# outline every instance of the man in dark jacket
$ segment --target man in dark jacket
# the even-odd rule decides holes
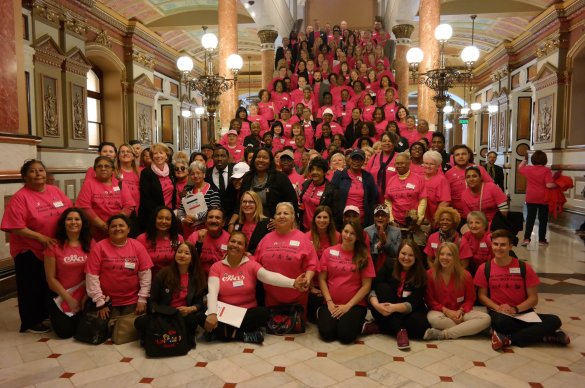
[[[495,183],[505,192],[504,185],[504,175],[503,168],[495,164],[497,157],[497,153],[491,150],[487,155],[487,162],[485,167],[487,171]]]

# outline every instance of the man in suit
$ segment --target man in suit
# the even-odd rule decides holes
[[[211,169],[207,169],[205,176],[205,181],[215,188],[220,194],[222,208],[225,209],[233,205],[230,203],[231,199],[226,196],[226,189],[228,186],[229,180],[233,172],[233,164],[228,163],[229,159],[229,153],[225,147],[217,145],[214,150],[212,157],[215,166]]]
[[[442,132],[435,131],[432,136],[431,149],[440,153],[443,160],[442,165],[442,169],[443,173],[447,172],[452,167],[450,163],[450,155],[446,152],[445,147],[445,138]]]
[[[487,155],[487,160],[486,169],[489,174],[495,183],[505,192],[504,185],[504,175],[503,168],[495,164],[497,157],[497,153],[491,150]]]

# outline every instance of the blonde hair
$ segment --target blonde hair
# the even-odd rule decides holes
[[[164,152],[167,156],[167,158],[170,154],[170,150],[168,146],[166,144],[162,143],[154,143],[150,148],[150,154],[151,158],[152,158],[155,151],[160,151]]]
[[[454,228],[457,228],[461,221],[461,217],[458,211],[455,209],[451,207],[439,207],[436,211],[434,216],[434,220],[435,224],[438,224],[441,216],[444,213],[448,213],[452,216],[454,224]]]
[[[253,221],[257,223],[266,218],[263,214],[263,207],[261,199],[257,193],[253,191],[249,190],[244,192],[241,197],[240,203],[239,218],[240,223],[245,223],[245,217],[242,210],[241,202],[246,194],[250,196],[255,203],[256,209],[253,215]]]
[[[187,165],[189,164],[189,157],[185,151],[180,151],[176,153],[175,152],[173,159],[175,163],[182,161]]]
[[[435,261],[432,263],[431,268],[433,272],[433,275],[435,282],[438,281],[440,273],[443,271],[443,267],[441,266],[439,258],[440,254],[443,249],[447,249],[451,252],[452,256],[452,262],[453,274],[455,282],[455,287],[460,290],[464,288],[465,276],[465,270],[461,264],[459,254],[459,249],[457,245],[451,242],[443,242],[438,247]]]

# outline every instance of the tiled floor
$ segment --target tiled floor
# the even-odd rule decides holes
[[[147,359],[138,344],[89,346],[70,340],[60,340],[51,335],[18,334],[17,330],[19,322],[15,298],[0,303],[0,387],[36,386],[41,387],[59,387],[82,386],[106,388],[135,386],[250,387],[330,387],[406,386],[513,387],[585,387],[585,261],[585,244],[570,231],[552,227],[549,246],[545,248],[534,245],[515,249],[519,257],[527,259],[542,276],[539,311],[557,314],[562,318],[564,328],[571,336],[572,342],[568,349],[542,345],[524,349],[515,347],[504,353],[492,351],[488,337],[477,337],[452,341],[432,342],[411,341],[411,351],[396,350],[395,339],[381,335],[362,337],[358,343],[348,346],[337,343],[325,343],[319,340],[314,326],[310,326],[306,334],[288,337],[267,336],[264,344],[260,346],[237,343],[205,343],[202,339],[187,356],[167,359]]]

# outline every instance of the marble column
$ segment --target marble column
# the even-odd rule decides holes
[[[419,17],[419,37],[420,47],[424,54],[424,57],[419,67],[419,72],[423,73],[431,69],[435,69],[439,67],[440,50],[439,43],[434,36],[434,32],[436,28],[440,23],[440,0],[420,0]],[[437,119],[436,107],[432,97],[436,94],[433,90],[424,85],[418,85],[418,118],[427,120],[432,130]]]
[[[227,59],[231,54],[238,53],[237,16],[237,0],[220,0],[218,3],[219,51],[219,74],[228,78],[232,78],[232,73],[227,67]],[[227,129],[229,126],[229,121],[235,117],[235,113],[238,107],[238,90],[237,86],[223,93],[220,97],[220,102],[219,107],[221,127]]]
[[[261,55],[262,87],[263,89],[267,88],[272,78],[274,70],[274,65],[275,47],[274,43],[278,35],[278,31],[271,29],[262,29],[258,31],[258,35],[260,39],[261,45]]]
[[[394,64],[395,64],[396,77],[396,81],[398,85],[399,100],[403,105],[408,106],[409,78],[410,80],[409,71],[409,65],[406,59],[406,54],[410,47],[410,38],[414,29],[414,26],[409,24],[400,24],[393,27],[392,31],[396,38],[396,52]]]

